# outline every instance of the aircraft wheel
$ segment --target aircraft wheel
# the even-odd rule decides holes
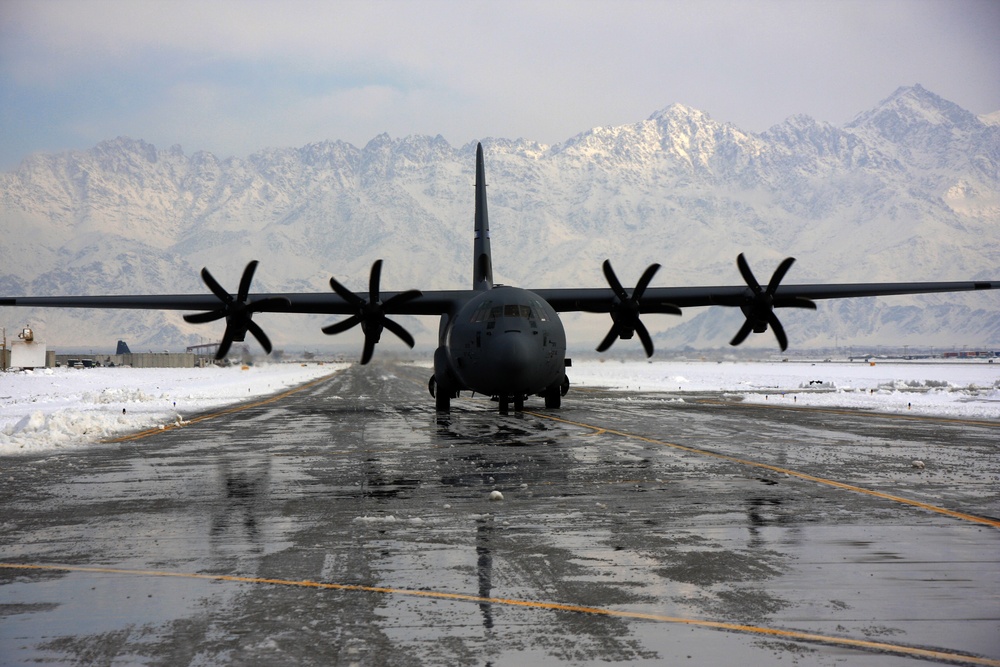
[[[544,397],[546,409],[559,409],[561,406],[562,393],[557,386],[546,391]]]
[[[499,413],[503,415],[509,414],[509,396],[505,395],[500,395],[498,399],[499,409]]]
[[[436,410],[440,412],[450,412],[450,396],[448,392],[442,391],[438,391],[435,396],[435,400]]]
[[[522,412],[524,408],[524,399],[520,397],[514,398],[514,408],[515,412]]]

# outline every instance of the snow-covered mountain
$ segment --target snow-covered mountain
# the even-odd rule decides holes
[[[758,135],[713,120],[708,114],[676,103],[635,124],[591,129],[552,147],[525,140],[484,139],[496,281],[527,287],[604,286],[600,263],[610,257],[623,282],[633,283],[649,262],[662,263],[656,285],[741,284],[734,257],[744,251],[762,283],[785,255],[799,258],[785,283],[1000,279],[1000,127],[916,86],[901,89],[842,128],[800,114]],[[164,150],[128,137],[105,141],[88,151],[31,156],[14,171],[0,174],[0,295],[114,294],[204,291],[198,273],[203,265],[233,291],[248,260],[262,260],[253,289],[327,291],[330,275],[361,291],[373,260],[384,257],[383,289],[465,288],[471,284],[474,144],[454,148],[441,137],[380,135],[361,148],[337,140],[261,151],[245,158],[220,159],[206,151],[187,155],[177,146]],[[1000,345],[1000,293],[823,302],[819,312],[780,312],[793,345]],[[29,322],[52,344],[102,347],[121,337],[140,347],[172,348],[221,335],[222,326],[188,326],[177,312],[15,310],[1,313],[9,329]],[[645,319],[661,345],[725,346],[743,320],[731,309],[691,309],[682,317],[652,316]],[[264,315],[258,317],[278,346],[330,342],[318,329],[334,318]],[[571,346],[596,344],[610,324],[605,317],[568,317]],[[437,322],[409,320],[421,346],[433,348]],[[769,334],[751,338],[757,345],[777,346]]]

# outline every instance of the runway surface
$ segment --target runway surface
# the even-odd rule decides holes
[[[714,394],[684,395],[572,390],[559,411],[545,411],[537,398],[522,413],[499,417],[489,400],[462,398],[449,416],[437,415],[426,389],[428,368],[376,363],[356,366],[294,392],[123,441],[56,456],[0,458],[0,664],[299,665],[749,664],[835,665],[1000,664],[1000,422],[947,420],[738,404]]]

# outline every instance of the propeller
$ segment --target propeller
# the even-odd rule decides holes
[[[369,282],[369,299],[365,299],[348,290],[334,278],[329,279],[332,289],[347,302],[356,308],[356,313],[347,319],[323,328],[323,333],[330,335],[341,333],[361,323],[365,338],[361,361],[362,365],[367,364],[372,357],[375,346],[380,340],[383,329],[387,329],[398,337],[411,348],[416,344],[413,338],[402,326],[385,316],[396,306],[421,296],[420,290],[411,290],[395,294],[383,303],[380,298],[380,281],[382,260],[378,259],[372,265]]]
[[[210,322],[226,318],[226,328],[215,358],[219,361],[225,357],[234,341],[243,342],[248,331],[255,337],[268,354],[272,349],[271,342],[260,326],[252,321],[253,313],[289,305],[290,301],[284,297],[268,297],[248,302],[250,284],[258,264],[258,260],[252,260],[245,267],[236,297],[227,292],[212,275],[207,268],[202,268],[201,275],[206,285],[219,299],[221,303],[220,307],[214,310],[195,314],[185,315],[184,320],[190,323],[197,324]]]
[[[736,346],[743,342],[751,332],[762,333],[770,326],[778,341],[782,352],[788,348],[788,339],[783,327],[774,312],[774,308],[791,307],[816,310],[816,304],[811,300],[800,297],[785,297],[775,296],[776,289],[795,260],[791,256],[782,261],[774,272],[766,288],[762,288],[752,272],[742,252],[737,258],[737,264],[740,272],[752,292],[749,302],[740,307],[747,319],[729,344]]]
[[[652,279],[661,266],[657,263],[651,264],[642,274],[631,295],[623,288],[614,271],[609,260],[605,260],[602,267],[605,276],[615,295],[615,300],[610,309],[613,324],[608,333],[597,348],[598,353],[606,351],[616,339],[631,339],[634,334],[638,334],[648,358],[653,355],[654,347],[648,331],[640,319],[640,300]],[[681,315],[681,309],[669,304],[657,304],[648,309],[644,312]]]

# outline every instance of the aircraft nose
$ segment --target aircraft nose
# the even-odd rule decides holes
[[[501,384],[512,389],[523,386],[532,370],[533,364],[532,351],[524,335],[519,332],[508,332],[503,334],[497,342],[496,356],[497,364],[496,370],[497,378]]]

